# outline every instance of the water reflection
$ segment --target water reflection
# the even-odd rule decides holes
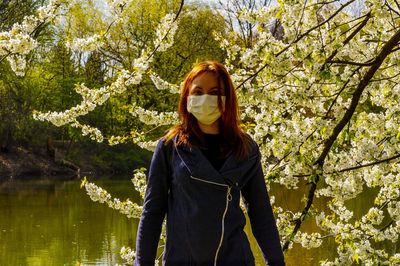
[[[0,190],[0,255],[0,265],[76,265],[80,263],[87,265],[114,265],[122,262],[119,256],[119,251],[122,245],[134,246],[134,236],[136,235],[137,219],[128,219],[123,215],[100,204],[92,202],[80,187],[80,180],[70,181],[29,180],[3,183]],[[132,189],[127,193],[127,185],[131,184],[128,179],[115,181],[109,180],[99,180],[95,182],[108,189],[119,197],[136,196]]]
[[[80,180],[65,181],[47,180],[15,180],[0,184],[0,265],[112,265],[123,263],[118,253],[122,246],[135,247],[135,241],[138,219],[128,219],[124,215],[101,204],[92,202],[80,185]],[[321,248],[308,250],[296,245],[286,255],[287,265],[294,265],[299,266],[318,265],[320,260],[333,257],[336,249],[333,239],[328,239]],[[139,193],[135,192],[129,176],[115,180],[105,178],[94,182],[107,190],[114,196],[123,199],[129,198],[133,201],[139,202],[140,198]],[[276,201],[280,206],[293,211],[299,211],[303,206],[300,200],[307,191],[289,191],[279,186],[273,186],[270,193],[276,197]],[[359,217],[366,212],[365,203],[370,203],[377,191],[366,190],[360,199],[348,203],[356,210],[355,216]],[[250,237],[250,241],[256,260],[256,265],[264,265],[262,255],[254,238]],[[315,224],[311,220],[305,222],[302,228],[312,232],[319,231]],[[327,211],[326,199],[317,199],[314,204],[321,210]],[[248,222],[245,229],[250,236],[251,230]],[[396,244],[386,248],[396,249]],[[158,256],[163,251],[159,248]]]

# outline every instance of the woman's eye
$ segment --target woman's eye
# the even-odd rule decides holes
[[[194,90],[192,94],[195,95],[202,95],[202,92],[199,90],[195,90],[195,92]]]
[[[216,90],[214,91],[209,92],[209,95],[218,95],[218,91]]]

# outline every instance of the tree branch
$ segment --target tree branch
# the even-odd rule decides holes
[[[44,21],[40,22],[29,34],[30,37],[35,38],[39,35],[40,31],[47,22],[45,19]],[[2,57],[0,59],[0,63],[6,58],[13,53],[10,51]],[[60,7],[60,4],[55,5],[55,7],[56,9]]]
[[[298,24],[296,28],[296,36],[298,36],[299,31],[304,15],[307,3],[307,0],[304,1],[304,6],[303,6],[300,18],[298,22]]]
[[[184,4],[184,0],[181,0],[181,3],[178,11],[173,21],[174,23],[177,20],[183,8]],[[160,45],[160,43],[152,52],[148,57],[147,60],[151,58],[155,53],[158,49]],[[163,38],[161,42],[164,40],[169,33],[171,29],[172,28],[169,28],[166,34]]]
[[[390,54],[393,47],[399,43],[400,39],[400,30],[394,34],[388,42],[384,45],[374,61],[374,65],[371,66],[358,85],[353,95],[351,103],[348,109],[341,120],[334,129],[332,134],[326,141],[324,149],[322,153],[315,163],[316,164],[320,164],[322,167],[323,162],[329,151],[334,142],[341,131],[351,118],[353,114],[358,103],[362,93],[372,78],[383,62],[386,57]]]
[[[364,63],[358,62],[349,61],[341,60],[329,60],[331,61],[326,61],[326,63],[335,64],[349,65],[362,66],[372,66],[374,63],[374,61],[369,61]]]
[[[397,0],[394,0],[394,1],[396,4],[399,10],[400,10],[400,5]]]
[[[399,16],[400,16],[400,13],[397,11],[385,0],[385,6],[387,6],[389,10],[395,13]]]
[[[392,53],[397,51],[400,50],[400,47],[396,47],[398,48],[394,48],[392,51]]]
[[[400,72],[392,76],[388,77],[386,77],[378,79],[371,79],[371,82],[377,82],[385,80],[390,80],[394,78],[395,78],[400,75]]]
[[[384,45],[374,61],[376,63],[371,66],[358,85],[353,95],[351,103],[349,107],[343,117],[333,130],[333,131],[329,138],[326,140],[324,148],[321,154],[314,164],[322,168],[324,163],[324,161],[334,142],[337,138],[339,134],[352,117],[360,99],[362,93],[375,73],[379,68],[383,62],[386,57],[390,54],[393,48],[399,43],[400,39],[400,30],[394,34],[388,42]],[[308,194],[306,206],[305,206],[299,219],[296,220],[294,228],[289,238],[285,243],[283,247],[284,252],[288,248],[291,241],[298,231],[313,202],[314,197],[316,188],[321,176],[320,174],[316,174],[315,178],[312,183]]]
[[[346,7],[356,0],[350,0],[335,11],[329,18],[313,27],[308,30],[304,33],[302,34],[293,41],[288,45],[276,54],[273,56],[277,57],[283,53],[290,48],[293,44],[298,42],[314,30],[322,26],[327,23],[343,10]],[[241,87],[248,81],[254,78],[255,77],[270,64],[267,63],[264,65],[254,73],[247,78],[240,84],[237,87],[237,89]]]
[[[366,25],[368,21],[371,17],[371,13],[370,12],[365,15],[365,18],[359,26],[347,37],[343,43],[343,46],[350,42],[362,28]],[[332,53],[326,60],[324,64],[321,66],[320,71],[322,71],[327,63],[333,59],[336,55],[338,51],[338,49],[337,49],[332,52]]]
[[[8,52],[8,53],[4,55],[4,56],[0,58],[0,63],[12,53],[10,52]]]
[[[350,81],[350,77],[345,83],[337,94],[335,98],[328,109],[324,118],[327,119],[330,112],[342,91],[345,89]],[[351,76],[352,76],[362,67],[360,67],[353,71],[353,72]]]
[[[328,175],[337,173],[341,173],[344,172],[358,169],[375,165],[386,162],[388,162],[395,159],[400,158],[400,153],[391,157],[380,160],[373,162],[361,165],[355,166],[350,167],[341,169],[337,171],[324,173],[324,174]],[[308,174],[304,174],[292,175],[295,177],[305,177],[313,175],[310,173]]]

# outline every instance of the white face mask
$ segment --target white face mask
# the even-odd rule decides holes
[[[194,95],[188,96],[187,108],[188,112],[194,115],[199,122],[206,125],[210,125],[216,121],[221,115],[221,113],[218,107],[218,95],[212,95],[204,94],[202,95]],[[226,96],[221,96],[222,103],[224,108]]]

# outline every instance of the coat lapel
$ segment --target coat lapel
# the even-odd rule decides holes
[[[211,182],[217,183],[223,185],[232,185],[238,182],[241,172],[236,159],[232,152],[229,153],[227,158],[219,171],[217,171],[203,154],[198,147],[189,147],[185,145],[182,145],[178,147],[175,145],[178,155],[185,165],[192,176],[198,178]],[[176,144],[176,138],[174,138],[174,144]]]

